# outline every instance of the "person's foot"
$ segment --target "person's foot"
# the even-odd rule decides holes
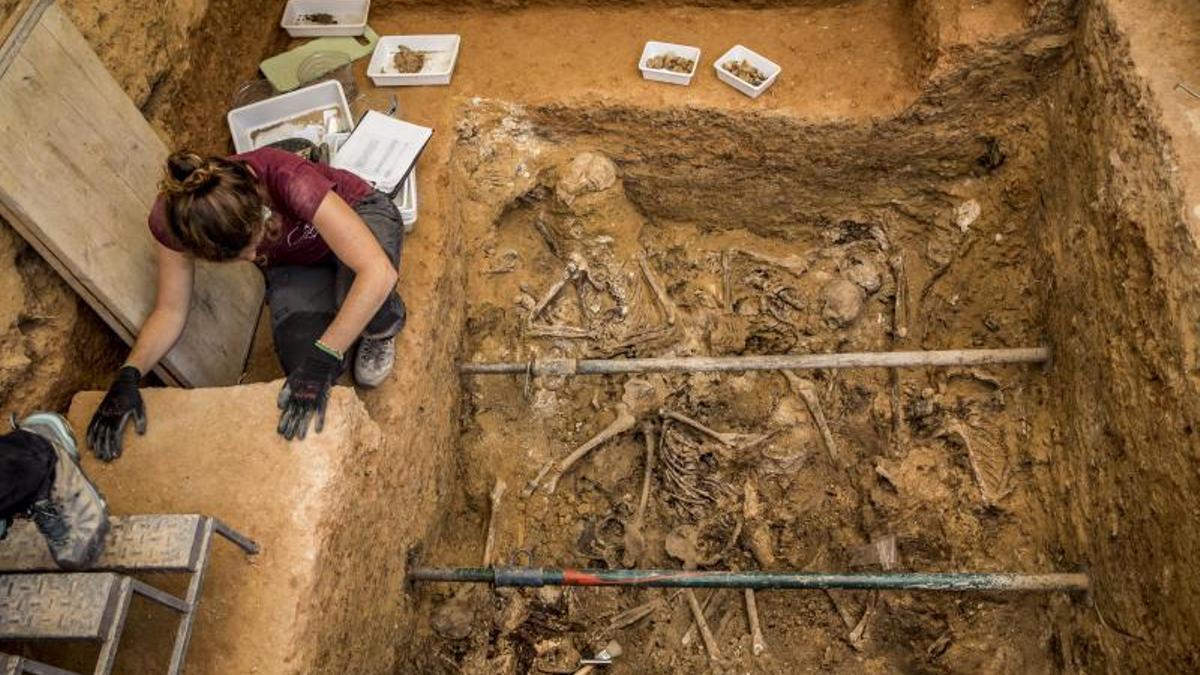
[[[393,368],[395,360],[395,341],[394,336],[385,338],[362,338],[356,354],[354,368],[354,379],[361,387],[376,387],[386,380]]]
[[[74,435],[67,421],[60,415],[53,413],[35,413],[20,421],[17,426],[44,439],[56,452],[55,476],[47,496],[37,501],[31,508],[30,516],[48,543],[52,556],[61,568],[71,570],[85,568],[95,563],[102,552],[109,526],[107,505],[103,496],[84,474],[78,462],[79,456]]]

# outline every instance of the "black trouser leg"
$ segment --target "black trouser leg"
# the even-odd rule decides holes
[[[37,501],[47,496],[53,482],[57,456],[52,446],[40,436],[23,430],[16,430],[0,437],[0,521],[7,523],[15,516],[25,513]]]
[[[385,252],[394,267],[399,270],[404,238],[404,226],[399,212],[392,200],[382,193],[376,192],[357,203],[353,208],[367,225]],[[396,335],[406,324],[406,307],[399,293],[394,289],[361,334],[368,338],[386,338]],[[339,262],[337,266],[336,295],[339,307],[348,293],[355,277],[354,271]]]

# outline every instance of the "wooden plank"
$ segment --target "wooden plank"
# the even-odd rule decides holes
[[[9,14],[0,17],[0,75],[2,75],[34,25],[38,22],[43,11],[51,4],[53,0],[17,0]]]
[[[156,282],[156,245],[145,224],[168,150],[93,53],[84,39],[57,6],[50,6],[28,36],[0,81],[0,136],[7,140],[0,154],[0,212],[126,342],[131,342],[153,305]],[[158,372],[168,381],[191,387],[234,384],[241,375],[262,301],[262,276],[248,263],[215,264],[198,262],[191,314],[181,340],[164,359]]]

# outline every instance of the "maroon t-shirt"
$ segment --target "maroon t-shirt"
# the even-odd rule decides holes
[[[328,257],[331,251],[312,224],[312,219],[323,198],[331,190],[352,206],[374,191],[369,184],[352,173],[308,161],[292,153],[272,148],[262,148],[229,157],[246,162],[251,167],[268,194],[273,217],[279,221],[280,231],[278,238],[262,242],[257,250],[260,265],[267,266],[315,264]],[[156,240],[171,249],[184,252],[185,248],[172,234],[168,223],[164,198],[160,194],[149,214],[149,227]]]

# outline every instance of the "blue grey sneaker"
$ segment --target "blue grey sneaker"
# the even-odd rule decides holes
[[[83,569],[94,564],[102,552],[109,527],[107,504],[103,496],[81,470],[75,437],[67,421],[57,413],[41,412],[30,415],[17,423],[17,427],[45,439],[56,452],[55,476],[48,496],[35,503],[31,509],[30,516],[48,543],[52,556],[61,568],[69,570]]]
[[[395,336],[383,338],[361,338],[355,358],[354,369],[354,379],[360,386],[370,388],[377,387],[385,381],[392,371],[395,361]]]

